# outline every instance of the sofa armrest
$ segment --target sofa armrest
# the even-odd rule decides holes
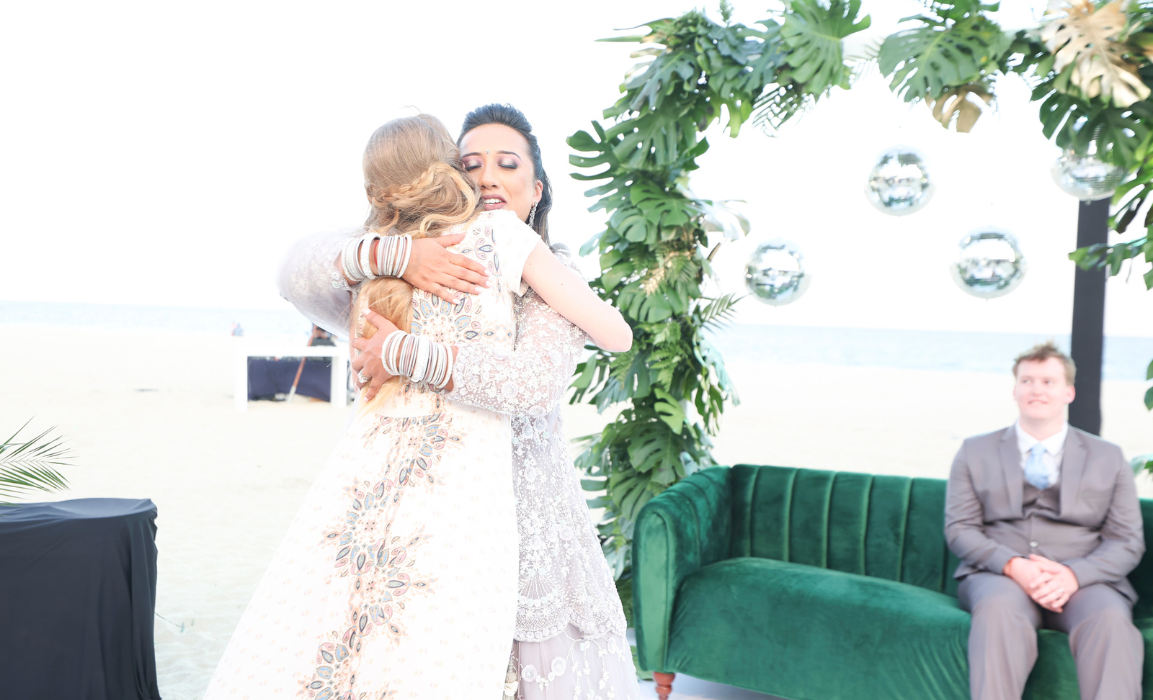
[[[663,672],[676,593],[686,577],[701,568],[729,558],[731,531],[730,469],[723,466],[700,471],[679,482],[648,502],[640,511],[635,525],[632,556],[634,621],[640,666],[646,670]]]

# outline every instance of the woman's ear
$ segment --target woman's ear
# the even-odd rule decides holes
[[[539,180],[535,180],[534,187],[534,202],[539,203],[542,197],[543,193],[543,181]]]

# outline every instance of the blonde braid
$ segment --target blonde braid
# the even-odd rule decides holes
[[[429,187],[438,173],[451,168],[447,163],[440,162],[432,165],[415,181],[385,190],[377,190],[376,194],[371,193],[377,187],[371,183],[366,183],[366,189],[374,205],[382,208],[387,204],[400,208],[396,201],[403,198],[411,192],[423,190]]]
[[[365,223],[366,229],[383,234],[409,233],[414,238],[433,237],[451,226],[469,224],[482,209],[478,190],[460,171],[460,153],[450,134],[440,121],[428,114],[395,119],[376,130],[366,146],[362,162],[366,192],[371,211]],[[354,305],[357,319],[364,308],[370,308],[388,319],[401,331],[410,331],[412,322],[412,287],[402,279],[378,278],[361,283]],[[412,384],[408,378],[394,377],[383,385],[374,400],[363,404],[362,411],[373,411]],[[378,330],[366,321],[361,329],[355,323],[350,330],[354,336],[369,338]]]
[[[434,224],[452,225],[470,220],[479,212],[479,199],[472,184],[451,164],[441,161],[431,165],[416,180],[387,189],[382,189],[372,183],[366,183],[366,192],[374,209],[379,211],[374,228],[386,233],[399,223],[402,218],[411,219],[414,223],[419,215],[418,231],[411,233],[415,237],[427,237]],[[445,205],[450,205],[450,211],[445,213]]]

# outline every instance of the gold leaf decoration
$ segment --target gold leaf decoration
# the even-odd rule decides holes
[[[945,89],[938,99],[927,98],[926,103],[931,109],[934,118],[946,128],[955,123],[956,132],[969,133],[983,111],[981,104],[987,105],[991,104],[993,97],[984,87],[976,83],[970,83],[959,87]]]
[[[1151,91],[1139,77],[1136,67],[1125,58],[1126,46],[1113,40],[1124,30],[1126,20],[1123,0],[1116,0],[1096,9],[1091,0],[1075,0],[1069,3],[1052,0],[1048,12],[1059,14],[1042,28],[1041,39],[1055,56],[1054,68],[1059,72],[1072,65],[1070,80],[1088,100],[1098,97],[1124,108],[1148,97]]]

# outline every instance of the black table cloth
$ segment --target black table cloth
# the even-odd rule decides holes
[[[0,507],[0,698],[15,700],[159,700],[153,631],[157,571],[156,508],[151,500],[107,499],[80,499],[67,501]]]
[[[300,358],[270,359],[250,357],[248,361],[248,400],[256,400],[260,398],[270,398],[278,394],[283,395],[289,393],[294,379],[300,367]],[[298,395],[329,401],[331,380],[331,358],[308,358],[305,362],[296,391]]]

